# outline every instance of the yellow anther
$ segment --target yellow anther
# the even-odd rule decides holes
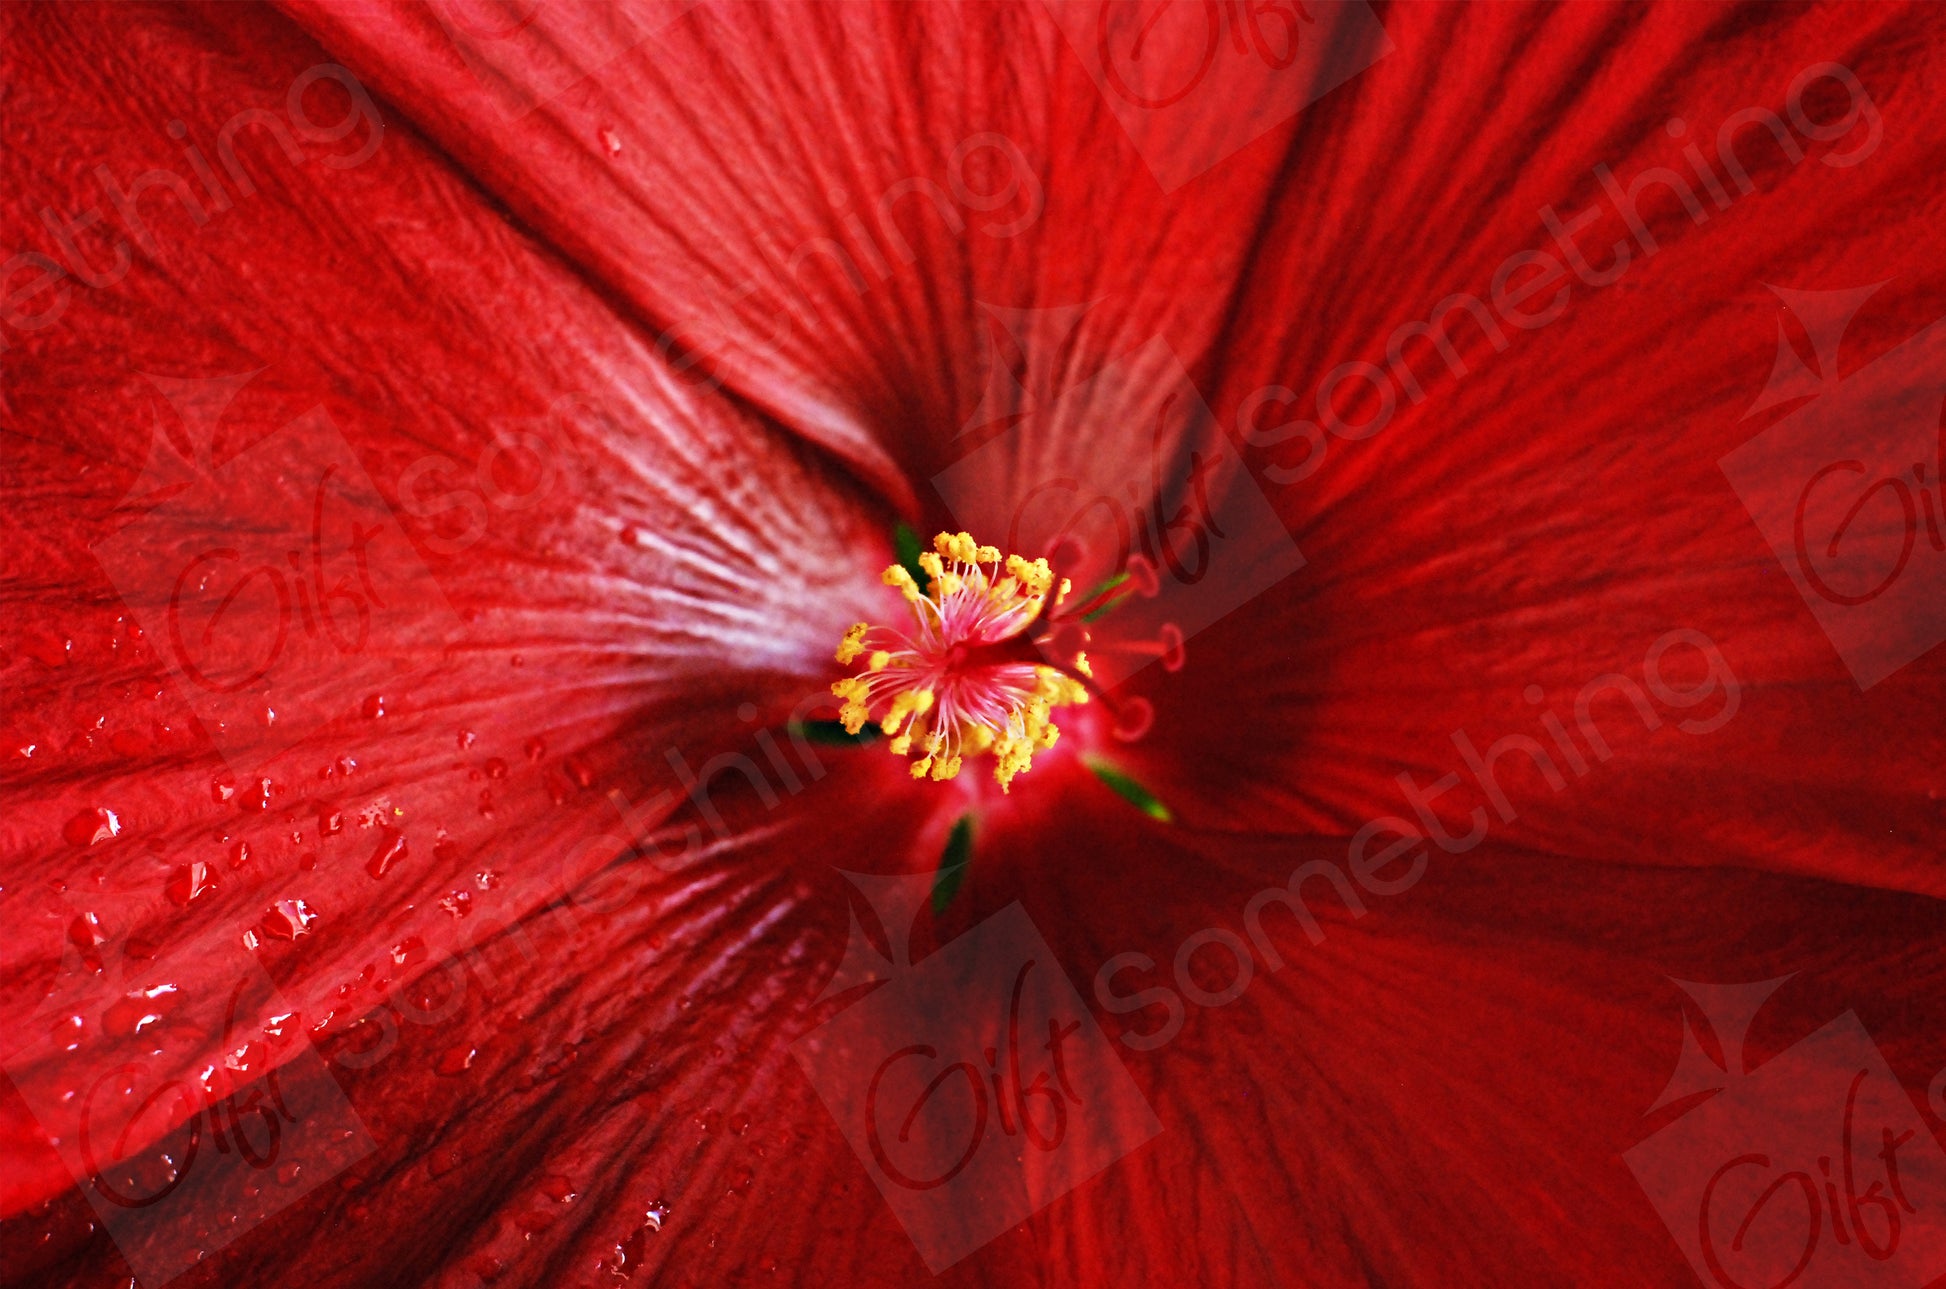
[[[895,755],[909,758],[912,776],[941,782],[956,777],[968,756],[993,755],[995,779],[1003,789],[1060,735],[1049,716],[1055,707],[1087,701],[1088,660],[1080,655],[1067,671],[1048,666],[1025,667],[988,647],[1022,634],[1045,612],[1050,593],[1068,594],[1070,580],[1056,577],[1044,558],[1028,559],[979,544],[966,532],[939,532],[929,550],[918,553],[912,569],[896,564],[885,569],[882,580],[915,608],[919,629],[912,637],[858,623],[847,630],[836,654],[839,663],[858,665],[858,673],[834,684],[831,691],[843,701],[839,717],[854,735],[875,721]]]
[[[982,548],[978,547],[971,535],[965,532],[953,533],[940,532],[935,536],[934,547],[938,555],[948,557],[959,562],[969,564],[975,563]]]
[[[849,734],[857,735],[870,716],[865,700],[869,691],[866,682],[856,677],[848,677],[832,684],[831,690],[835,695],[845,700],[840,711],[840,718]]]
[[[1077,652],[1073,661],[1073,667],[1081,676],[1092,679],[1093,675],[1092,667],[1084,652]],[[873,670],[878,669],[875,663]]]
[[[1017,555],[1010,555],[1006,561],[1006,571],[1033,597],[1045,596],[1052,584],[1052,572],[1044,558],[1038,558],[1030,562]]]
[[[930,710],[936,700],[931,690],[907,690],[896,695],[880,724],[882,732],[889,736],[899,734],[899,728],[908,715],[922,715]]]

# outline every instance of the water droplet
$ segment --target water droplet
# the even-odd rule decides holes
[[[247,842],[239,840],[233,844],[228,862],[232,870],[240,869],[250,858],[250,852]]]
[[[71,1015],[56,1022],[52,1030],[52,1037],[57,1048],[67,1052],[73,1052],[79,1048],[85,1025],[83,1017],[76,1015]]]
[[[506,1264],[500,1257],[489,1252],[482,1252],[469,1258],[465,1264],[468,1270],[483,1281],[490,1282],[496,1280],[506,1270]]]
[[[73,643],[71,639],[44,629],[37,629],[24,636],[20,643],[20,650],[44,666],[51,668],[60,667],[67,662],[71,654]]]
[[[291,941],[308,932],[318,915],[303,899],[288,898],[276,902],[266,914],[262,928],[265,934],[282,940]]]
[[[267,811],[270,807],[274,786],[272,780],[263,776],[245,787],[239,796],[238,805],[240,810],[247,813],[251,811]]]
[[[165,895],[178,906],[186,906],[216,888],[216,884],[207,864],[200,860],[176,868],[165,887]]]
[[[421,937],[409,937],[393,947],[391,954],[393,962],[400,967],[410,966],[424,960],[426,956],[426,947]]]
[[[279,1166],[276,1172],[276,1178],[279,1184],[287,1187],[295,1184],[301,1174],[301,1165],[295,1162],[285,1162]]]
[[[69,935],[72,942],[85,953],[90,952],[106,942],[107,936],[101,925],[98,915],[92,911],[79,914],[70,924]]]
[[[545,742],[540,737],[534,737],[526,741],[524,748],[526,754],[530,762],[538,762],[544,757],[546,750]]]
[[[82,811],[70,819],[63,827],[63,836],[72,846],[85,847],[109,840],[118,835],[121,829],[119,819],[115,812],[106,808],[97,806]]]
[[[578,786],[585,790],[591,788],[595,780],[594,772],[580,756],[570,756],[563,761],[563,767]]]
[[[218,775],[211,780],[211,792],[212,800],[219,804],[225,804],[231,801],[236,795],[236,788],[234,782],[226,776]]]
[[[494,757],[487,760],[484,764],[483,769],[489,778],[497,780],[503,779],[507,776],[508,770],[507,764],[502,758]]]
[[[395,829],[388,827],[382,829],[379,843],[366,866],[370,876],[375,879],[381,878],[396,864],[406,858],[409,852],[409,845],[404,835]]]
[[[488,891],[493,889],[498,885],[499,875],[493,870],[485,870],[476,874],[475,881],[477,887],[482,891]]]
[[[317,814],[317,826],[320,837],[337,836],[343,831],[343,812],[324,806],[319,806]]]
[[[447,1049],[439,1058],[435,1067],[435,1072],[442,1077],[457,1077],[470,1069],[477,1056],[477,1048],[462,1044]]]
[[[366,719],[377,719],[383,717],[386,711],[386,698],[381,694],[371,694],[363,702],[361,710]]]
[[[267,1049],[264,1044],[253,1040],[226,1054],[224,1060],[226,1067],[237,1074],[248,1074],[261,1065],[267,1054]]]
[[[616,1245],[604,1263],[612,1274],[625,1278],[632,1276],[634,1268],[642,1265],[646,1258],[648,1237],[661,1231],[670,1208],[664,1201],[657,1201],[646,1209],[641,1225],[622,1243]]]
[[[541,1178],[539,1185],[542,1192],[557,1202],[564,1203],[572,1202],[576,1197],[577,1193],[570,1178],[560,1174],[548,1174]]]
[[[622,143],[614,128],[607,126],[602,126],[598,131],[598,136],[604,148],[611,157],[619,156],[622,150]]]
[[[458,731],[457,736],[458,747],[462,751],[469,749],[475,742],[475,733],[469,730],[463,729]]]
[[[129,1037],[163,1019],[164,1009],[158,1001],[176,993],[178,989],[172,983],[143,990],[134,991],[110,1006],[103,1015],[103,1028],[109,1035],[119,1038]]]
[[[443,897],[440,902],[440,906],[448,915],[457,919],[467,917],[472,910],[472,896],[468,891],[460,890]]]

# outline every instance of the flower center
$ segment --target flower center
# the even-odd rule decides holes
[[[1049,717],[1055,707],[1089,701],[1084,681],[1038,659],[1028,632],[1071,588],[1066,577],[1057,582],[1045,559],[1028,560],[977,544],[968,533],[941,533],[917,561],[929,580],[923,592],[909,570],[896,564],[886,569],[882,581],[901,592],[914,618],[909,630],[860,622],[848,629],[835,657],[843,665],[865,657],[864,671],[834,683],[831,690],[844,701],[840,715],[846,729],[856,735],[868,720],[877,721],[895,755],[912,756],[911,775],[942,781],[956,776],[965,756],[992,753],[995,779],[1006,792],[1014,776],[1029,769],[1034,752],[1052,746],[1060,732]],[[1076,653],[1072,666],[1081,678],[1091,675],[1085,655]]]

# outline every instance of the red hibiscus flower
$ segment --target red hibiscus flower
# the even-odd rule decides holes
[[[1946,496],[1941,493],[1938,20],[1928,7],[1189,5],[504,6],[440,0],[429,6],[10,7],[0,14],[0,445],[0,684],[0,1282],[37,1285],[746,1284],[1914,1284],[1946,1273],[1939,868]]]

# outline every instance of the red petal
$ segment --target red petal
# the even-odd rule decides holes
[[[605,1268],[705,1284],[741,1282],[768,1269],[860,1285],[907,1284],[926,1275],[926,1243],[981,1206],[1002,1209],[1004,1231],[960,1260],[954,1274],[972,1283],[1098,1284],[1112,1266],[1157,1283],[1261,1283],[1302,1271],[1316,1283],[1676,1282],[1683,1274],[1682,1189],[1722,1161],[1698,1126],[1741,1131],[1783,1169],[1835,1151],[1844,1109],[1842,1060],[1861,1059],[1876,1072],[1871,1104],[1893,1129],[1919,1128],[1900,1150],[1901,1174],[1918,1207],[1902,1227],[1907,1259],[1940,1252],[1946,1155],[1918,1107],[1945,1056],[1935,998],[1937,920],[1915,899],[1754,873],[1696,874],[1559,862],[1489,847],[1462,865],[1437,859],[1409,891],[1354,884],[1338,842],[1254,844],[1151,830],[1132,813],[1077,816],[1066,830],[983,834],[979,876],[941,927],[922,914],[911,943],[913,986],[937,1006],[915,1013],[869,991],[812,1002],[856,916],[818,863],[803,867],[800,833],[866,807],[872,775],[843,775],[793,801],[782,830],[697,860],[671,880],[649,868],[613,871],[514,940],[482,944],[483,962],[432,973],[416,1021],[326,1049],[380,1152],[290,1208],[203,1273],[235,1282],[302,1265],[323,1285],[355,1285],[461,1267],[515,1284],[594,1281]],[[965,999],[1008,991],[1017,963],[978,953],[942,980],[936,965],[1010,917],[1016,898],[1105,1033],[1107,1072],[1124,1067],[1140,1100],[1119,1103],[1099,1076],[1077,1087],[1064,1149],[1119,1136],[1137,1143],[1094,1176],[1025,1204],[1007,1189],[938,1189],[903,1227],[831,1110],[895,1050],[944,1036],[974,1043],[1005,1016],[970,1016]],[[1706,1076],[1742,1051],[1739,1110],[1682,1102],[1653,1114],[1688,1031],[1706,1036]],[[1734,1010],[1688,1011],[1672,981],[1770,981],[1791,976],[1743,1033]],[[1318,924],[1310,937],[1277,897],[1293,873],[1329,866],[1360,900],[1359,916],[1315,874],[1301,890]],[[1006,1140],[991,1109],[988,1132],[1009,1163],[1054,1176],[1060,1161],[1018,1133]],[[106,1242],[76,1250],[74,1284],[115,1267]],[[747,796],[724,803],[733,827],[767,827],[768,810]],[[1784,1237],[1760,1228],[1739,1266],[1779,1253]],[[1860,1167],[1875,1167],[1876,1119],[1858,1131]],[[1835,1050],[1809,1038],[1835,1020],[1848,1036]],[[1146,988],[1180,1011],[1129,1005]],[[1116,1119],[1154,1113],[1160,1136]],[[581,1002],[573,1011],[542,1002],[566,988]],[[886,832],[909,836],[917,820],[882,818]]]
[[[1399,774],[1425,785],[1458,776],[1435,806],[1444,827],[1574,856],[1659,863],[1755,865],[1941,893],[1936,839],[1946,818],[1937,714],[1946,703],[1946,653],[1935,648],[1881,681],[1850,668],[1765,533],[1754,523],[1724,458],[1823,398],[1762,408],[1783,330],[1811,361],[1835,346],[1834,375],[1884,404],[1830,425],[1826,461],[1862,454],[1896,432],[1936,480],[1940,399],[1936,358],[1896,348],[1939,323],[1939,273],[1914,248],[1932,243],[1930,164],[1946,125],[1916,106],[1940,71],[1938,47],[1901,34],[1939,12],[1873,9],[1863,27],[1829,11],[1650,9],[1402,6],[1386,18],[1399,49],[1332,99],[1331,125],[1300,148],[1241,307],[1215,406],[1223,424],[1273,446],[1249,454],[1309,564],[1221,629],[1188,638],[1186,671],[1148,684],[1157,727],[1133,754],[1161,759],[1144,777],[1164,791],[1176,779],[1186,814],[1242,826],[1349,832],[1385,816],[1416,817]],[[1460,309],[1451,328],[1466,374],[1453,376],[1429,340],[1404,340],[1424,401],[1397,380],[1387,345],[1457,292],[1490,301],[1496,273],[1526,251],[1561,253],[1538,212],[1605,212],[1578,242],[1596,266],[1630,233],[1596,177],[1603,165],[1624,185],[1657,166],[1695,173],[1665,126],[1673,118],[1713,157],[1721,125],[1746,108],[1837,123],[1849,99],[1841,81],[1802,73],[1834,58],[1854,72],[1884,126],[1875,137],[1862,99],[1850,134],[1822,139],[1796,131],[1797,165],[1758,122],[1737,137],[1754,186],[1696,224],[1675,197],[1653,189],[1655,256],[1634,243],[1627,273],[1603,288],[1572,278],[1560,317],[1528,331],[1499,318],[1503,352]],[[1370,439],[1329,433],[1313,473],[1297,421],[1319,422],[1315,395],[1341,363],[1383,367],[1394,411]],[[1922,524],[1904,599],[1861,608],[1847,627],[1873,641],[1946,638],[1937,559]],[[1852,320],[1811,310],[1814,339],[1770,285],[1835,290],[1883,281]],[[1503,803],[1491,798],[1460,740],[1485,757],[1497,744]],[[1850,539],[1870,572],[1898,554],[1859,526]],[[1810,471],[1780,480],[1795,498]]]
[[[733,729],[741,702],[773,723],[820,690],[832,646],[885,555],[853,496],[824,482],[802,446],[672,381],[624,321],[389,113],[272,12],[225,7],[196,13],[8,11],[7,129],[88,142],[86,168],[68,143],[9,148],[8,244],[41,247],[71,269],[48,327],[6,333],[8,460],[0,527],[7,720],[34,754],[0,762],[0,980],[6,1068],[39,1126],[0,1106],[0,1137],[76,1140],[74,1091],[138,1055],[159,1076],[193,1078],[236,1031],[296,1012],[305,1031],[342,1029],[402,977],[394,951],[415,940],[444,958],[463,930],[441,905],[466,897],[476,926],[517,921],[609,856],[587,843],[617,822],[612,788],[652,820],[685,792],[664,752],[677,746],[699,766]],[[14,1207],[72,1181],[50,1158],[7,1150],[0,1187]],[[63,220],[99,213],[77,236],[105,283],[93,289],[38,217],[43,206]],[[132,993],[177,986],[126,1038],[103,1020]],[[83,953],[67,931],[87,914],[107,940]],[[113,195],[147,174],[135,217],[118,214]],[[148,740],[134,759],[111,736],[127,729]],[[366,866],[376,848],[391,856],[377,887]],[[68,1054],[70,1016],[85,1025],[80,1053]],[[127,1147],[168,1126],[143,1120]],[[490,757],[520,767],[489,782]],[[248,186],[220,158],[238,149]]]
[[[1270,184],[1304,105],[1383,50],[1383,36],[1360,8],[1326,11],[1319,31],[1344,25],[1341,48],[1322,70],[1305,60],[1271,76],[1251,60],[1228,61],[1173,112],[1114,111],[1083,59],[1099,35],[1117,52],[1163,68],[1194,61],[1209,36],[1197,10],[1154,24],[1133,7],[1095,7],[840,5],[804,9],[548,6],[490,21],[471,11],[382,6],[298,5],[300,20],[578,263],[615,291],[693,380],[720,380],[845,457],[897,498],[961,455],[957,435],[1030,422],[1017,448],[988,454],[948,499],[957,524],[995,530],[1018,502],[1005,485],[1021,457],[1046,466],[1104,453],[1148,460],[1179,374],[1147,344],[1162,342],[1187,366],[1203,363],[1227,317]],[[1121,376],[1085,395],[1070,388],[1072,371],[1120,361]]]

